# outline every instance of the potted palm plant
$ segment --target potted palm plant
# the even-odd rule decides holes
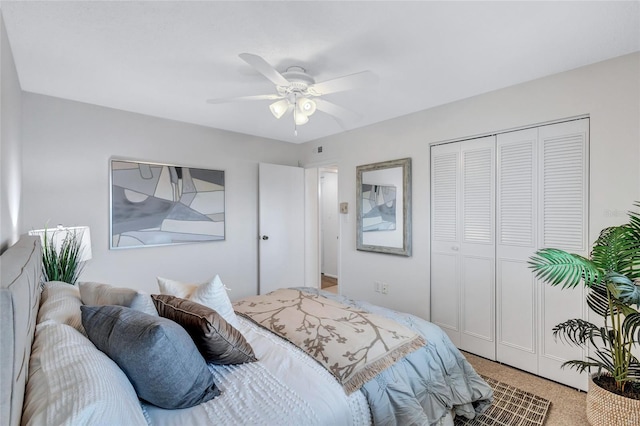
[[[586,302],[590,309],[603,320],[600,325],[581,319],[570,319],[553,327],[554,337],[560,337],[569,343],[583,347],[590,345],[590,352],[586,360],[571,360],[564,363],[562,367],[574,368],[581,372],[596,370],[590,377],[587,398],[587,418],[592,425],[640,425],[640,363],[636,355],[640,338],[640,235],[640,213],[630,212],[628,223],[603,229],[594,244],[589,258],[552,248],[538,250],[529,262],[536,276],[551,285],[572,288],[582,284],[588,287]],[[640,203],[636,201],[635,206],[640,208]]]

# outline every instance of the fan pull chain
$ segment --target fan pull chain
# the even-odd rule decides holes
[[[296,120],[298,111],[297,110],[297,103],[298,105],[297,97],[297,93],[294,92],[294,107],[293,111],[294,123],[294,136],[298,137],[296,136],[298,135],[297,131],[297,122]]]

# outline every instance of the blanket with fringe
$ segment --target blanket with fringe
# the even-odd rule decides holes
[[[358,390],[367,382],[401,358],[425,345],[424,338],[410,329],[388,318],[349,306],[316,294],[311,294],[295,289],[280,289],[265,295],[249,297],[235,302],[234,307],[236,312],[294,344],[311,356],[328,370],[340,382],[347,395]]]

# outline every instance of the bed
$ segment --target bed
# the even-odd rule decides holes
[[[260,324],[260,318],[249,314],[265,299],[235,301],[233,307],[237,314],[228,322],[220,322],[251,348],[250,361],[226,364],[205,363],[206,372],[189,379],[191,372],[174,374],[183,357],[172,354],[168,346],[186,347],[194,342],[165,345],[159,349],[128,351],[143,366],[130,371],[121,363],[117,353],[99,351],[103,343],[94,336],[96,327],[106,327],[102,317],[91,317],[112,310],[128,315],[132,312],[146,319],[149,296],[134,290],[125,307],[84,305],[78,287],[62,283],[47,283],[41,289],[40,266],[41,247],[38,238],[25,236],[1,255],[0,316],[1,390],[0,425],[110,424],[147,425],[223,424],[288,425],[453,424],[453,416],[458,415],[471,418],[491,404],[492,391],[439,328],[414,316],[309,288],[286,289],[284,294],[302,298],[311,303],[345,307],[363,318],[375,318],[383,324],[395,324],[417,335],[421,344],[394,356],[394,362],[385,364],[372,376],[362,376],[359,384],[340,382],[336,373],[311,356],[308,349],[296,347],[287,333],[283,338]],[[207,391],[214,396],[187,408],[167,409],[150,403],[136,376],[140,372],[152,376],[151,392],[161,392],[181,380],[191,383],[205,378],[216,385]],[[184,303],[180,297],[158,295],[152,300],[159,313],[165,299]],[[170,362],[160,368],[162,357],[171,357]],[[142,301],[147,304],[144,308],[130,309]],[[279,319],[269,319],[277,328]],[[322,353],[315,341],[315,351]],[[186,369],[196,363],[187,362]]]

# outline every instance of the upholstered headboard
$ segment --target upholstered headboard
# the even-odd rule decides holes
[[[41,249],[39,237],[23,236],[17,243],[5,251],[0,257],[0,420],[0,424],[12,426],[20,424],[31,349],[40,299]]]

